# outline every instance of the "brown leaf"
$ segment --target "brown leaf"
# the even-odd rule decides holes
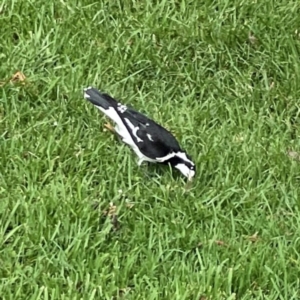
[[[105,216],[108,216],[111,220],[112,225],[114,230],[118,230],[120,227],[117,214],[116,215],[117,208],[118,207],[114,205],[113,202],[110,202],[109,208],[103,212]]]
[[[13,83],[21,82],[22,83],[26,80],[26,76],[21,72],[19,71],[15,73],[12,77],[10,81]]]
[[[287,153],[287,155],[291,158],[299,161],[300,159],[300,154],[298,152],[290,150],[288,150]]]
[[[110,202],[110,204],[108,212],[108,216],[112,216],[115,215],[117,210],[117,206],[112,203],[114,202]]]
[[[4,80],[0,81],[0,87],[4,86],[5,85],[10,82],[13,83],[18,83],[25,84],[26,76],[21,72],[19,71],[17,72],[9,79]]]
[[[104,123],[104,128],[105,126],[104,131],[108,130],[114,133],[115,133],[115,129],[114,129],[113,125],[111,125],[108,121],[105,125]]]
[[[215,240],[215,243],[220,246],[223,246],[228,247],[228,245],[223,241],[219,240]]]

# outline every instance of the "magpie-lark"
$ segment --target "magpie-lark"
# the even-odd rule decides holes
[[[103,93],[92,87],[84,88],[84,98],[93,104],[116,124],[115,127],[106,126],[115,131],[122,141],[131,147],[138,157],[138,165],[141,165],[144,161],[168,164],[177,169],[190,180],[194,177],[196,168],[190,157],[187,154],[180,146],[177,140],[169,131],[141,113],[118,102],[118,101],[107,94]]]

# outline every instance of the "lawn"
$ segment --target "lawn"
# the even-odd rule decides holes
[[[25,1],[7,0],[0,5],[0,289],[2,300],[65,299],[76,300],[111,299],[188,300],[257,299],[300,299],[300,216],[299,212],[300,174],[300,3],[296,1],[220,1],[195,0],[143,1],[115,0]],[[190,189],[185,189],[185,178],[167,166],[145,164],[138,168],[134,153],[104,129],[105,117],[83,98],[83,87],[94,86],[141,111],[172,131],[197,164],[197,175]]]

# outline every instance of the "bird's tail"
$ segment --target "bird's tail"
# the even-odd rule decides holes
[[[106,110],[110,108],[111,107],[116,108],[118,103],[117,102],[117,101],[108,95],[104,93],[102,93],[98,90],[97,89],[92,87],[89,87],[84,89],[84,98],[89,101],[93,104],[99,108],[102,108]]]

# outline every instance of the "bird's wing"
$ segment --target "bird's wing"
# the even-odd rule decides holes
[[[127,124],[131,129],[132,135],[135,139],[139,147],[141,152],[147,157],[155,159],[160,162],[163,162],[173,157],[177,151],[181,150],[179,145],[175,137],[171,133],[161,126],[146,116],[128,107],[124,112],[120,114]],[[133,132],[133,128],[135,129]]]

